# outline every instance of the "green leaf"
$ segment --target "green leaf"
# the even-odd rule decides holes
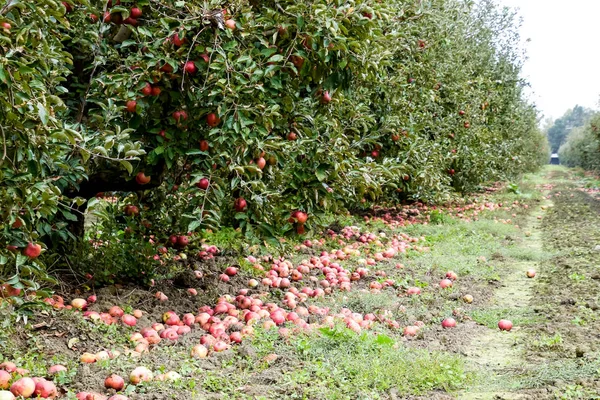
[[[327,167],[320,166],[316,169],[315,174],[316,176],[319,181],[322,182],[326,180],[328,176],[328,171]]]
[[[378,334],[376,339],[375,342],[376,343],[380,345],[390,346],[396,343],[395,342],[393,339],[386,335],[382,334]]]
[[[77,216],[72,213],[65,210],[61,210],[61,212],[66,219],[70,221],[76,221],[78,220]]]
[[[187,231],[191,232],[196,230],[201,224],[202,223],[201,220],[192,220],[188,225]]]
[[[40,118],[40,119],[44,126],[47,126],[48,122],[48,116],[46,108],[40,103],[38,103],[37,106],[38,110],[38,114]]]
[[[131,163],[128,161],[120,161],[121,166],[125,168],[130,175],[131,175],[133,171],[133,167]]]
[[[284,58],[283,56],[279,54],[276,54],[274,55],[268,59],[268,62],[279,62],[283,60]]]

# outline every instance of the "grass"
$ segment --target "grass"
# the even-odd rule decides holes
[[[488,260],[495,254],[513,248],[515,239],[507,241],[507,237],[516,238],[520,235],[519,230],[512,225],[496,223],[490,220],[482,220],[473,222],[456,221],[452,224],[416,226],[408,228],[409,234],[416,236],[426,235],[428,245],[431,246],[431,252],[409,256],[410,265],[415,265],[421,270],[439,269],[444,271],[453,270],[460,276],[467,275],[472,275],[483,280],[495,280],[499,277],[493,262],[482,262],[481,256]]]
[[[526,372],[522,378],[517,381],[518,387],[529,388],[541,388],[558,381],[569,382],[574,382],[580,379],[588,379],[595,380],[600,379],[600,360],[588,360],[566,359],[551,361],[547,360]]]
[[[502,319],[508,319],[512,321],[515,326],[523,327],[528,326],[534,326],[543,322],[544,318],[533,313],[533,311],[529,309],[501,308],[488,307],[474,310],[471,315],[474,321],[493,329],[497,328],[498,321]]]
[[[452,391],[458,389],[467,379],[462,360],[455,355],[405,348],[386,335],[357,334],[347,329],[338,327],[334,329],[323,329],[320,335],[307,337],[298,341],[295,346],[303,363],[303,368],[292,373],[300,386],[308,380],[313,383],[308,387],[302,387],[305,396],[312,398],[342,399],[377,398],[368,396],[378,393],[383,394],[393,389],[400,395],[409,394],[422,394],[434,390]]]

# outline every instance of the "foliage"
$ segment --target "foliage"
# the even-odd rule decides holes
[[[475,3],[456,0],[373,2],[369,0],[253,1],[231,0],[224,11],[219,1],[121,1],[119,5],[100,1],[10,0],[0,11],[0,22],[10,23],[10,29],[0,30],[0,130],[4,149],[0,163],[0,198],[3,220],[0,242],[21,248],[29,241],[41,241],[53,252],[60,252],[65,242],[80,234],[73,226],[82,221],[87,202],[99,191],[116,192],[143,210],[133,225],[139,226],[142,218],[150,223],[143,234],[155,236],[158,245],[170,234],[229,226],[242,229],[246,238],[276,238],[302,229],[288,220],[293,210],[305,210],[310,216],[305,229],[313,229],[320,215],[378,202],[411,199],[436,200],[447,198],[451,190],[467,191],[486,181],[509,178],[536,168],[544,159],[544,139],[537,127],[536,110],[523,99],[522,90],[526,83],[518,77],[522,61],[513,13],[485,1]],[[0,249],[2,265],[15,265],[16,254]],[[131,177],[140,171],[152,177],[148,187]],[[221,17],[235,19],[235,29],[221,27]],[[142,9],[142,16],[133,20],[129,13],[134,5]],[[29,265],[44,273],[42,261],[26,260]],[[195,186],[204,176],[211,182],[206,190]],[[248,207],[234,207],[238,198],[246,199]]]
[[[546,133],[552,152],[556,152],[559,150],[560,146],[564,144],[572,130],[585,125],[593,115],[593,111],[577,105],[573,109],[569,109],[563,116],[555,121],[548,129]]]
[[[581,167],[587,170],[594,170],[596,171],[600,169],[600,158],[597,153],[600,149],[600,138],[597,127],[600,123],[600,114],[595,114],[585,126],[574,129],[570,132],[565,142],[559,149],[560,163],[570,167]]]

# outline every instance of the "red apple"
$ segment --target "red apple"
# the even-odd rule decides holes
[[[180,321],[180,320],[179,316],[174,312],[172,311],[168,311],[163,314],[163,322],[168,325],[171,326],[177,325]]]
[[[139,209],[137,206],[131,205],[127,205],[124,209],[125,214],[129,216],[134,216],[139,214]]]
[[[457,324],[456,320],[455,320],[452,318],[447,318],[442,321],[442,327],[445,328],[452,328],[456,326]]]
[[[236,275],[238,271],[236,267],[231,266],[227,268],[226,267],[225,274],[227,274],[229,276],[234,276]]]
[[[186,111],[182,110],[178,110],[180,111],[176,111],[173,113],[173,117],[177,123],[180,123],[182,121],[183,121],[187,120],[188,116]]]
[[[266,165],[266,161],[265,158],[261,157],[257,159],[256,164],[259,169],[264,169]]]
[[[144,185],[148,184],[151,180],[151,178],[150,176],[146,176],[144,172],[139,172],[136,176],[136,182],[140,185]]]
[[[206,118],[207,124],[211,127],[215,127],[219,125],[220,123],[220,118],[214,113],[209,113]]]
[[[177,245],[182,248],[187,246],[189,244],[189,240],[188,236],[184,235],[182,235],[177,237]]]
[[[448,271],[446,274],[446,278],[447,278],[453,281],[456,280],[457,280],[458,277],[456,273],[452,271]]]
[[[78,392],[76,395],[76,399],[79,400],[107,400],[107,397],[101,394],[94,392]]]
[[[8,389],[10,386],[10,382],[12,378],[11,374],[4,370],[0,370],[0,389]]]
[[[498,322],[498,328],[501,330],[505,331],[509,331],[512,329],[513,325],[511,321],[503,319]]]
[[[324,91],[322,97],[322,103],[327,104],[327,103],[331,102],[332,98],[328,91]]]
[[[11,24],[7,22],[3,22],[1,23],[0,24],[0,28],[1,26],[4,30],[9,32],[11,29]]]
[[[107,400],[128,400],[128,397],[120,394],[116,394],[112,396]],[[100,400],[102,399],[97,399]],[[93,400],[95,400],[94,398]]]
[[[142,10],[140,8],[136,7],[135,7],[130,10],[130,17],[136,19],[140,18],[143,14]]]
[[[206,140],[201,140],[199,143],[200,150],[205,152],[208,151],[209,147],[209,142]]]
[[[137,102],[133,100],[129,100],[131,101],[127,101],[126,106],[126,110],[131,113],[135,113],[136,111],[137,106]]]
[[[150,96],[152,93],[152,87],[150,83],[146,83],[146,84],[142,90],[142,94],[145,96]]]
[[[29,242],[25,249],[23,251],[23,255],[24,255],[32,259],[38,258],[41,253],[41,249],[42,251],[41,245],[32,243],[33,242]]]
[[[96,355],[89,353],[85,352],[87,353],[83,353],[80,358],[80,361],[84,363],[95,363],[97,360]]]
[[[135,385],[137,385],[142,382],[149,381],[153,379],[153,373],[147,368],[142,366],[134,369],[130,374],[130,382]]]
[[[134,326],[137,324],[137,320],[134,316],[126,314],[124,314],[121,318],[122,322],[126,325],[130,326]]]
[[[49,398],[55,398],[58,394],[57,389],[54,383],[43,378],[35,378],[35,386],[34,397]]]
[[[529,278],[534,278],[536,275],[536,271],[533,269],[531,269],[526,272],[526,276]]]
[[[152,93],[151,91],[152,96],[158,97],[161,93],[161,89],[162,88],[154,86],[156,87],[152,87]]]
[[[221,341],[217,341],[213,346],[214,351],[216,352],[220,352],[225,350],[229,347],[225,342]]]
[[[54,375],[59,373],[62,371],[67,371],[67,369],[65,366],[58,364],[59,365],[54,365],[49,368],[48,370],[48,374],[50,375]]]
[[[196,185],[199,189],[204,190],[206,190],[209,186],[210,183],[208,179],[206,178],[202,178]]]
[[[298,223],[302,225],[306,223],[308,218],[308,214],[302,211],[298,211],[295,217]]]
[[[412,337],[417,335],[419,328],[416,326],[407,326],[406,328],[405,326],[404,333],[403,331],[404,336]]]
[[[171,42],[177,47],[181,47],[185,42],[186,41],[184,32],[177,32],[179,33],[175,33],[171,38]]]
[[[287,136],[287,140],[292,141],[298,140],[297,139],[297,134],[294,132],[289,132]]]
[[[25,398],[28,398],[32,396],[36,388],[36,385],[33,379],[26,377],[17,380],[11,385],[10,390],[15,397],[21,396]]]
[[[225,21],[225,25],[228,29],[232,30],[232,31],[236,29],[236,23],[233,19],[229,19]]]
[[[118,306],[114,306],[110,308],[109,312],[108,312],[110,316],[118,318],[122,317],[124,315],[124,311]]]
[[[124,387],[125,383],[124,379],[120,376],[115,374],[111,375],[105,379],[105,387],[109,389],[113,389],[117,391],[121,391]]]
[[[192,357],[197,358],[206,358],[208,354],[208,350],[205,346],[201,344],[197,344],[192,348],[191,353]]]
[[[0,364],[0,370],[3,370],[9,373],[15,372],[17,368],[14,362],[6,361]]]
[[[194,62],[192,61],[187,61],[184,66],[184,68],[185,72],[191,75],[193,75],[197,72],[197,68]]]
[[[443,288],[443,289],[452,287],[453,285],[452,281],[449,279],[444,279],[440,281],[440,287]]]
[[[81,310],[85,309],[87,306],[87,301],[83,299],[79,298],[78,298],[71,300],[71,304],[74,309]]]
[[[247,203],[245,199],[243,198],[239,198],[235,200],[234,207],[237,212],[241,212],[245,210],[247,207]]]
[[[421,293],[421,292],[420,288],[416,287],[409,287],[407,290],[407,295],[417,295]]]

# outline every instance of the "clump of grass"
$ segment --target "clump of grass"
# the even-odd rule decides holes
[[[354,398],[361,398],[367,393],[383,393],[393,389],[400,395],[409,394],[422,394],[434,390],[452,391],[458,389],[467,379],[462,360],[457,356],[444,353],[405,348],[386,335],[375,335],[364,333],[359,335],[343,327],[330,328],[321,329],[319,335],[299,339],[296,343],[296,350],[304,364],[304,372],[313,377],[313,388],[318,388],[327,399],[329,391]],[[320,377],[329,377],[324,381]]]
[[[505,308],[488,308],[486,309],[478,309],[473,311],[471,315],[474,321],[490,328],[497,328],[498,321],[502,319],[508,319],[512,321],[515,326],[531,326],[539,324],[543,321],[543,317],[535,314],[529,310]]]

